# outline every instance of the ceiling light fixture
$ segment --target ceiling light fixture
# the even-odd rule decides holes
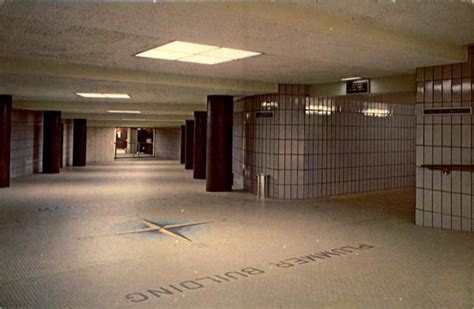
[[[178,61],[185,62],[189,62],[194,63],[211,65],[226,62],[234,60],[232,59],[226,59],[214,57],[211,57],[203,55],[194,55],[187,57],[179,59],[178,60]]]
[[[211,65],[226,62],[237,60],[254,56],[261,55],[262,53],[229,48],[179,41],[175,41],[141,52],[134,56],[139,57],[167,60],[174,60],[178,61]]]
[[[345,78],[342,78],[341,81],[348,81],[362,79],[362,77],[349,77]]]
[[[99,98],[118,99],[130,99],[131,97],[127,94],[107,93],[76,93],[76,95],[85,98]]]
[[[107,110],[108,113],[113,113],[130,114],[141,114],[141,111],[125,110]]]

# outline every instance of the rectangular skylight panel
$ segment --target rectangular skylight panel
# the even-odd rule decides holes
[[[197,54],[219,48],[220,47],[209,45],[192,43],[188,42],[178,41],[174,41],[172,42],[158,47],[155,49],[160,50],[174,52],[188,54]]]
[[[135,56],[158,59],[171,60],[203,64],[215,64],[261,55],[261,53],[209,45],[178,41],[175,41],[168,43],[140,53]]]
[[[145,51],[136,55],[138,57],[150,58],[168,60],[176,60],[190,55],[192,54],[187,53],[183,53],[164,50],[160,50],[159,48],[155,48],[147,51]]]
[[[193,55],[195,56],[186,57],[178,60],[178,61],[195,63],[211,65],[225,62],[232,61],[232,59],[219,58],[200,55]]]
[[[201,55],[222,58],[235,60],[254,56],[258,55],[262,54],[261,53],[242,50],[237,49],[225,48],[220,48],[218,49],[217,49],[201,53]]]

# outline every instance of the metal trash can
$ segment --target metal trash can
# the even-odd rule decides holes
[[[262,173],[258,173],[260,174],[257,174],[257,198],[262,199],[268,197],[268,175]]]

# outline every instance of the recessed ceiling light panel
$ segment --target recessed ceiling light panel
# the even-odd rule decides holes
[[[241,50],[228,48],[221,48],[217,49],[201,53],[201,55],[206,56],[223,58],[227,59],[234,60],[260,55],[260,53]]]
[[[232,59],[227,59],[215,57],[211,57],[202,55],[193,55],[195,56],[191,56],[184,58],[178,60],[178,61],[195,63],[213,65],[211,64],[216,64],[224,62],[232,61]]]
[[[362,79],[362,77],[349,77],[345,78],[342,78],[341,81],[348,81]]]
[[[130,96],[127,94],[104,94],[106,98],[115,99],[130,99]]]
[[[220,48],[216,46],[201,44],[192,43],[180,41],[173,41],[173,42],[163,45],[160,46],[155,49],[160,50],[161,50],[180,53],[191,54],[196,54]]]
[[[167,60],[176,60],[182,62],[187,62],[211,65],[246,58],[254,56],[261,55],[261,53],[236,49],[221,47],[210,45],[199,44],[180,41],[174,41],[137,54],[135,55],[139,57]]]
[[[137,57],[150,58],[168,60],[176,60],[187,56],[190,54],[184,53],[180,53],[171,51],[156,49],[152,49],[147,51],[140,53],[136,55]]]
[[[104,98],[106,97],[102,94],[96,93],[77,93],[75,94],[81,97],[88,98]]]
[[[77,95],[84,98],[100,98],[119,99],[130,99],[131,97],[127,94],[107,93],[76,93],[76,95]]]
[[[111,113],[129,114],[141,114],[141,111],[127,110],[109,110],[106,112]]]

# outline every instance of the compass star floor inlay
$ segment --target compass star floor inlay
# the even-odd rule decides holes
[[[146,219],[140,220],[148,227],[113,234],[117,236],[134,234],[147,233],[159,233],[178,239],[183,240],[187,242],[193,242],[192,240],[181,233],[177,232],[177,230],[187,227],[191,227],[194,226],[207,224],[212,223],[207,221],[205,222],[186,223],[178,224],[173,224],[161,225],[155,222]]]

